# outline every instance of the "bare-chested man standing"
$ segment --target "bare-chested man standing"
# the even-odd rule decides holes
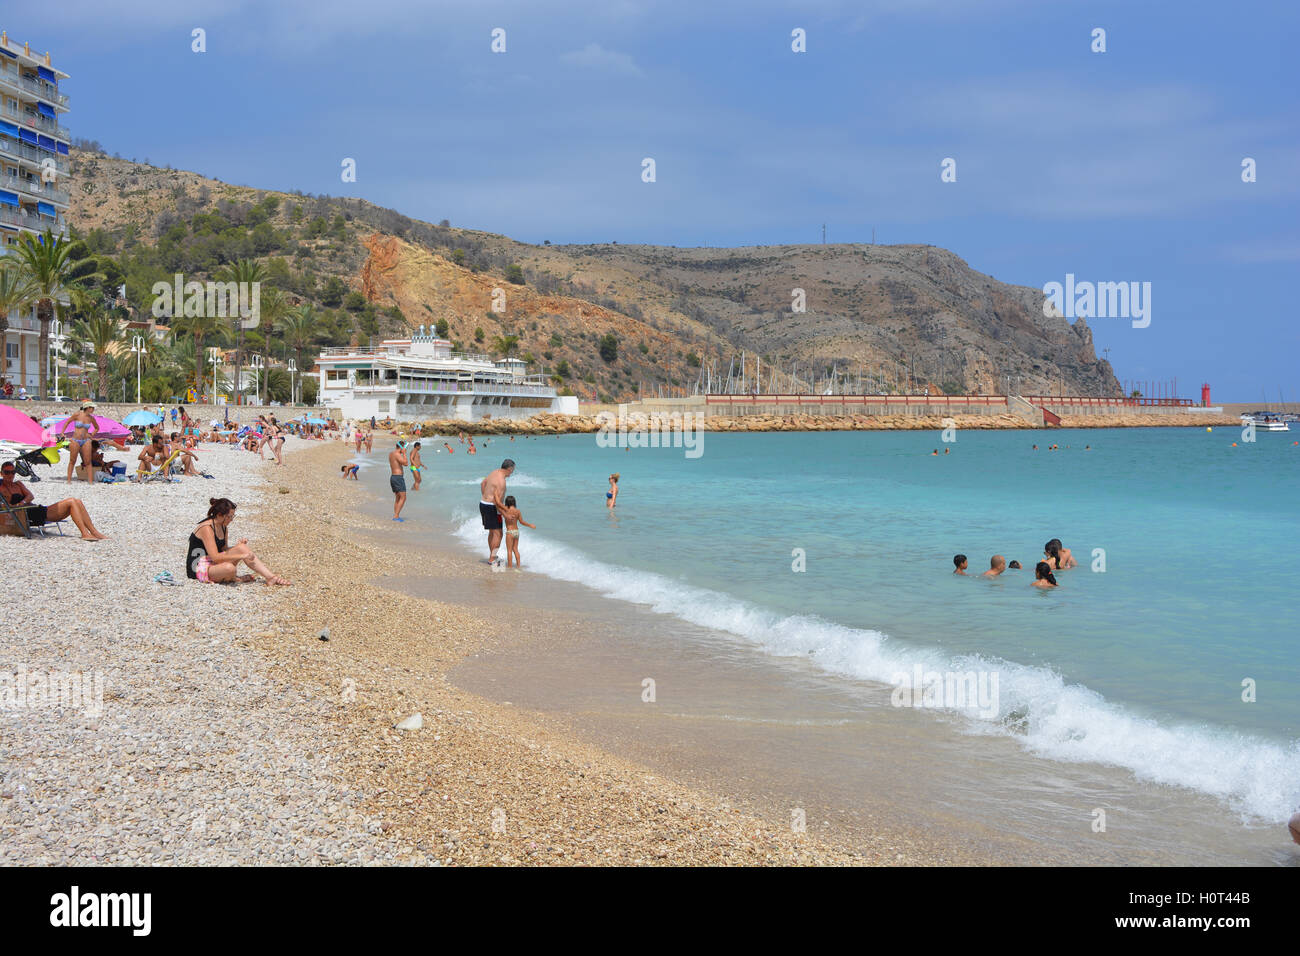
[[[420,452],[421,445],[420,441],[416,441],[412,444],[409,456],[409,464],[414,480],[414,484],[412,491],[420,489],[422,477],[423,464]]]
[[[494,470],[481,481],[480,512],[484,529],[488,531],[489,565],[496,565],[500,563],[497,552],[502,539],[502,517],[499,509],[504,509],[504,498],[506,491],[506,481],[515,469],[515,461],[506,458],[499,469]]]
[[[393,520],[400,522],[404,520],[399,516],[404,505],[407,495],[404,474],[404,469],[408,462],[406,454],[404,441],[399,441],[395,449],[389,453],[388,458],[391,470],[390,487],[395,495],[395,507]]]

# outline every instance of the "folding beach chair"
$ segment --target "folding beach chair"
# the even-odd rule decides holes
[[[64,519],[56,521],[47,519],[46,523],[41,525],[31,525],[28,513],[39,507],[35,504],[23,505],[11,505],[0,496],[0,517],[6,517],[22,529],[24,537],[31,539],[37,532],[44,538],[48,533],[48,529],[52,526],[61,537],[64,533],[62,527]]]
[[[140,482],[145,483],[158,481],[159,482],[169,482],[171,479],[171,469],[173,465],[180,456],[180,451],[175,451],[154,471],[138,475]]]

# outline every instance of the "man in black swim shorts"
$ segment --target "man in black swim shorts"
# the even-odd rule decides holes
[[[503,500],[506,490],[506,481],[516,468],[512,459],[505,459],[500,468],[494,470],[481,481],[480,488],[481,495],[479,505],[483,528],[488,531],[489,565],[496,565],[500,563],[497,553],[502,537],[503,526],[500,511],[504,507]]]
[[[396,447],[388,456],[391,472],[390,487],[395,495],[394,521],[403,521],[400,515],[406,499],[406,486],[403,471],[408,462],[405,449],[406,443],[400,440]]]

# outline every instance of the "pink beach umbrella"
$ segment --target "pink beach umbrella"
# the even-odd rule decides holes
[[[0,440],[25,445],[30,445],[40,447],[56,443],[41,425],[17,409],[7,405],[0,405]]]
[[[97,424],[97,429],[93,437],[97,439],[108,439],[127,436],[131,434],[128,427],[110,418],[96,415],[94,417]],[[72,434],[74,423],[73,419],[69,418],[53,426],[54,433],[59,435]]]

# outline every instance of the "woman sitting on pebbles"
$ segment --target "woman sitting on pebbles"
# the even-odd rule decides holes
[[[187,577],[203,582],[228,583],[238,582],[251,583],[260,575],[268,585],[291,585],[290,581],[271,572],[248,547],[246,539],[240,539],[233,548],[227,549],[227,529],[234,517],[236,504],[225,498],[212,498],[207,516],[190,535],[186,563]],[[240,575],[236,572],[241,561],[256,574]]]

